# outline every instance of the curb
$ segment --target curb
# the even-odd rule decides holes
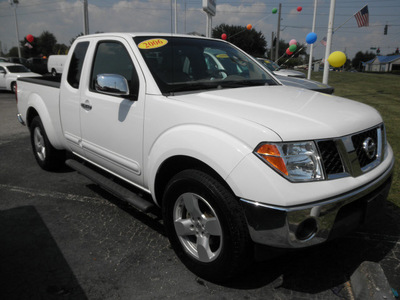
[[[395,299],[392,290],[388,281],[381,266],[377,263],[366,261],[361,264],[353,273],[351,276],[350,281],[354,299],[356,300],[367,299]]]

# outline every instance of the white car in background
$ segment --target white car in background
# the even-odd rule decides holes
[[[24,66],[20,64],[17,64],[5,62],[0,62],[0,90],[6,90],[10,91],[15,92],[16,86],[17,78],[26,77],[30,77],[41,76],[41,75],[33,72]]]
[[[67,55],[50,55],[48,58],[47,64],[47,68],[48,72],[52,74],[52,76],[56,76],[62,74],[62,73],[64,66],[65,60],[66,62]]]

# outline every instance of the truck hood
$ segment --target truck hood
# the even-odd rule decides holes
[[[382,122],[382,118],[374,108],[361,103],[343,98],[302,89],[282,86],[262,86],[256,87],[229,89],[181,95],[176,95],[172,98],[218,113],[222,123],[225,115],[230,118],[234,117],[274,131],[284,141],[308,140],[340,137],[372,127]]]
[[[42,75],[37,73],[31,72],[26,72],[22,73],[9,73],[7,74],[9,78],[13,78],[15,79],[19,78],[32,77],[42,76]]]

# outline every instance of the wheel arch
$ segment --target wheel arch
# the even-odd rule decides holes
[[[234,193],[230,187],[218,172],[208,165],[200,160],[193,157],[182,155],[178,155],[169,158],[162,163],[159,168],[157,172],[154,184],[155,198],[158,205],[162,207],[162,200],[165,189],[167,185],[171,178],[180,172],[184,170],[191,169],[199,170],[204,172],[211,176],[218,181],[234,194]]]
[[[42,99],[36,94],[31,94],[28,100],[28,108],[26,114],[26,123],[29,129],[33,119],[37,116],[39,116],[42,122],[45,131],[50,142],[52,146],[59,150],[64,149],[62,142],[60,141],[58,129],[54,127],[58,125],[57,118],[52,117],[51,113]],[[54,114],[58,112],[53,109],[50,109]]]
[[[29,107],[29,108],[26,115],[26,124],[28,128],[29,128],[31,124],[33,119],[37,116],[39,116],[39,114],[35,108],[31,107]]]

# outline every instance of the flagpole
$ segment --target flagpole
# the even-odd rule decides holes
[[[323,75],[323,82],[324,84],[328,84],[329,70],[329,65],[328,58],[330,54],[332,41],[332,36],[334,19],[335,9],[335,0],[331,0],[328,27],[327,38],[327,42],[325,54],[324,70]]]
[[[345,22],[333,30],[333,32],[335,32],[339,29],[354,17],[354,15],[352,15],[352,16],[348,18]]]
[[[308,73],[307,78],[308,79],[310,80],[311,76],[312,63],[313,57],[314,44],[311,44],[309,59]],[[314,0],[314,10],[313,17],[312,32],[315,32],[316,13],[317,9],[317,0]]]

